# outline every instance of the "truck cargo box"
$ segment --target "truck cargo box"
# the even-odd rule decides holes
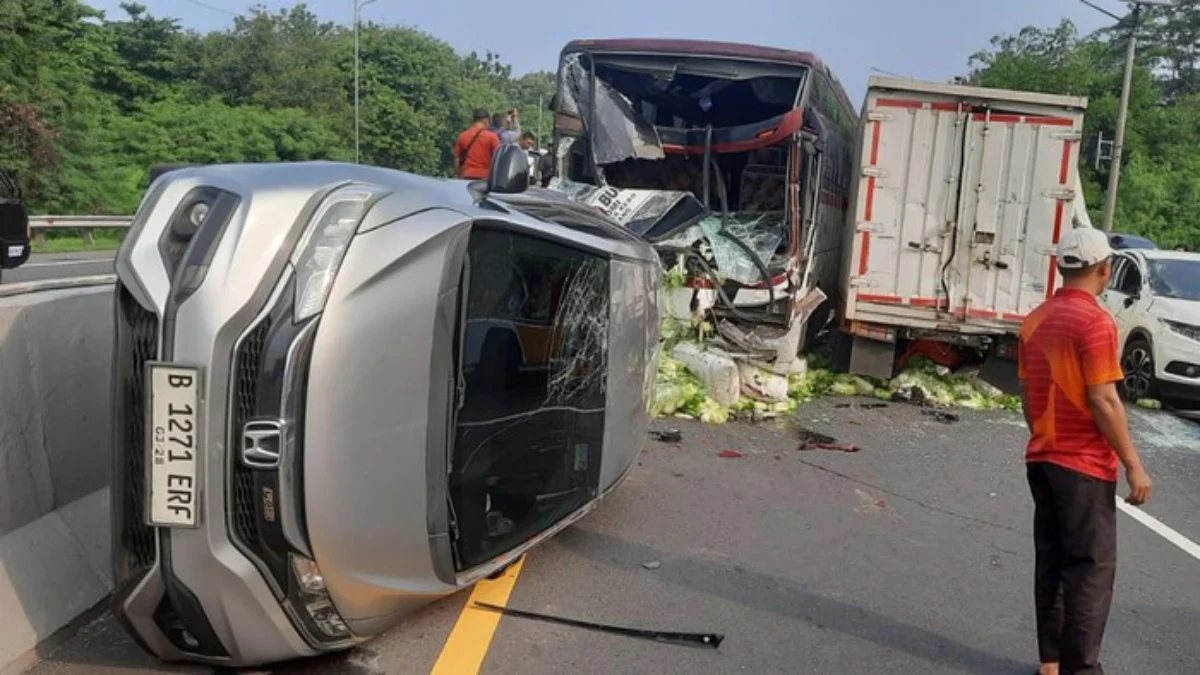
[[[1016,333],[1023,318],[1059,286],[1053,251],[1063,229],[1090,225],[1079,189],[1077,165],[1086,98],[871,77],[860,120],[861,150],[854,194],[856,206],[844,236],[842,329],[851,334],[891,342],[901,335],[964,341]]]

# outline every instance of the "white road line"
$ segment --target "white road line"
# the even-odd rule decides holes
[[[1123,497],[1117,496],[1117,508],[1122,511],[1168,541],[1200,561],[1200,546],[1186,537],[1137,507],[1126,503]]]
[[[70,266],[73,265],[99,264],[113,262],[113,258],[99,258],[95,259],[58,261],[49,262],[27,263],[21,266],[22,269],[45,267]]]

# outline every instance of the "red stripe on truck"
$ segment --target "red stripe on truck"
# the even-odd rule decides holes
[[[1063,141],[1063,150],[1060,164],[1059,181],[1061,186],[1066,187],[1069,175],[1071,154],[1071,141]],[[1062,229],[1065,206],[1064,199],[1056,200],[1054,224],[1052,239],[1052,244],[1056,245],[1059,241]],[[1056,257],[1052,251],[1049,262],[1048,281],[1045,294],[1047,299],[1054,295],[1054,288],[1057,278]]]
[[[876,186],[876,176],[868,176],[867,191],[864,213],[864,220],[869,224],[873,218],[874,205]],[[869,165],[874,168],[878,162],[881,131],[881,121],[875,119],[873,123],[872,138]],[[862,232],[862,239],[859,264],[859,274],[863,275],[867,273],[869,261],[870,245],[870,232]]]

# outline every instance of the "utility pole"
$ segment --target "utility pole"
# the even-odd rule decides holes
[[[360,163],[360,36],[361,8],[377,0],[354,0],[353,34],[354,44],[354,129],[355,163]]]
[[[1124,73],[1110,167],[1103,218],[1103,229],[1110,233],[1113,228],[1119,183],[1124,141],[1133,71],[1135,64],[1137,32],[1140,26],[1141,14],[1143,5],[1156,6],[1171,6],[1174,0],[1129,0],[1133,7],[1124,67]],[[1080,0],[1085,4],[1119,21],[1123,18],[1087,0]]]

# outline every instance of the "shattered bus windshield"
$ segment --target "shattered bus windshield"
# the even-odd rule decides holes
[[[692,55],[567,52],[562,59],[555,107],[559,129],[558,155],[563,166],[557,188],[573,198],[600,209],[641,236],[666,247],[688,248],[702,243],[712,250],[711,261],[725,278],[744,285],[763,285],[786,272],[796,252],[795,217],[789,217],[788,178],[794,136],[801,126],[799,103],[809,70],[805,66]]]
[[[782,379],[797,354],[828,323],[838,288],[844,227],[849,204],[857,113],[834,75],[814,54],[757,46],[692,40],[620,39],[572,41],[562,52],[553,107],[555,174],[548,185],[575,202],[598,211],[653,245],[667,269],[669,317],[713,326],[716,334],[709,345],[736,355],[755,354],[747,366],[770,369],[770,377]]]

